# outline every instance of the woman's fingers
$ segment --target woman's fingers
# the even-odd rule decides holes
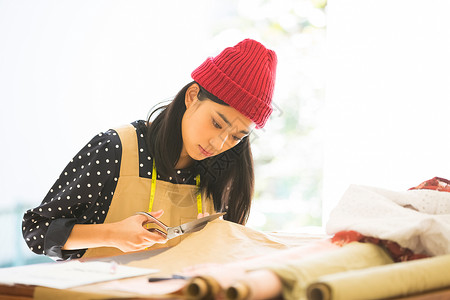
[[[147,233],[144,237],[147,241],[155,243],[162,243],[162,244],[167,242],[168,241],[166,237],[159,233],[154,231],[147,230],[146,229]]]
[[[143,220],[142,225],[144,225],[150,223],[155,223],[153,219],[150,217],[146,216],[142,214],[141,215],[137,215],[143,217],[139,219]],[[159,218],[163,215],[164,211],[162,209],[154,212],[153,212],[148,213],[152,216],[157,219]]]
[[[163,244],[168,240],[160,234],[155,232],[151,232],[140,226],[139,231],[132,233],[128,240],[124,242],[121,246],[121,250],[125,252],[132,251],[136,251],[143,250],[150,247],[156,243]]]
[[[142,250],[152,246],[154,243],[164,243],[167,241],[166,237],[156,232],[149,232],[144,225],[148,222],[148,218],[144,215],[134,215],[116,223],[111,223],[111,226],[114,226],[112,232],[113,232],[112,241],[114,247],[116,247],[125,252]],[[164,213],[161,209],[160,211],[155,212],[154,216],[160,216]]]
[[[143,228],[146,232],[144,236],[144,237],[147,241],[155,243],[166,243],[167,239],[165,235],[158,232],[161,229],[155,228],[148,229],[144,227]],[[160,218],[163,214],[164,212],[161,208],[160,210],[153,212],[151,212],[151,215],[156,218]],[[142,215],[140,215],[146,218],[142,224],[142,225],[154,223],[153,220],[149,220],[149,218]]]
[[[205,217],[211,215],[207,212],[203,213],[199,213],[197,217],[199,219],[203,217]]]
[[[135,215],[129,218],[133,218],[135,219],[137,223],[141,224],[141,226],[146,225],[144,224],[149,223],[149,218],[147,216],[143,215]]]
[[[163,215],[164,211],[165,210],[159,209],[161,210],[155,211],[150,213],[153,217],[158,218],[159,218]]]

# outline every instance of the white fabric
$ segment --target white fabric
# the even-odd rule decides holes
[[[450,253],[450,193],[431,190],[413,190],[398,192],[372,187],[355,185],[351,185],[344,194],[337,206],[333,209],[326,227],[328,234],[333,234],[345,230],[353,230],[367,236],[394,241],[418,254],[439,255]]]

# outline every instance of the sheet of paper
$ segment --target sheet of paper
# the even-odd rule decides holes
[[[131,267],[117,264],[113,262],[101,262],[95,261],[89,262],[69,261],[67,262],[60,262],[40,264],[0,269],[0,283],[5,284],[18,284],[35,285],[48,287],[62,289],[99,282],[151,274],[159,270],[145,268]]]

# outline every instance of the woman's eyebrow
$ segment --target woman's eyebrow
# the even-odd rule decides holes
[[[217,111],[215,112],[222,118],[224,122],[228,124],[230,126],[232,126],[232,123],[221,113]],[[245,130],[241,130],[240,132],[247,135],[249,134],[249,132]]]

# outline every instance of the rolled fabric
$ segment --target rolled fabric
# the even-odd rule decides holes
[[[306,299],[306,291],[308,286],[320,277],[324,275],[347,271],[351,270],[368,268],[381,265],[391,264],[394,262],[385,251],[377,245],[364,243],[353,242],[335,250],[307,257],[293,262],[264,267],[264,268],[273,272],[279,277],[282,283],[282,291],[283,299],[293,299],[297,300],[302,299]]]
[[[197,276],[190,279],[182,290],[182,292],[186,299],[191,300],[213,300],[217,298],[217,297],[222,291],[221,287],[217,281],[213,278],[209,276]]]
[[[258,270],[251,271],[245,274],[245,276],[241,277],[235,282],[227,287],[225,291],[225,300],[243,300],[252,299],[256,300],[263,299],[274,299],[278,297],[282,289],[282,284],[279,278],[271,271],[264,269],[256,269]]]
[[[250,289],[248,285],[244,282],[237,282],[226,289],[225,294],[225,299],[228,300],[244,300],[249,299],[250,295]]]
[[[307,289],[307,296],[309,300],[332,300],[371,299],[380,299],[410,295],[441,288],[450,287],[450,278],[449,274],[450,266],[450,255],[444,255],[435,257],[374,267],[370,268],[328,275],[318,278],[317,282],[311,284]]]

